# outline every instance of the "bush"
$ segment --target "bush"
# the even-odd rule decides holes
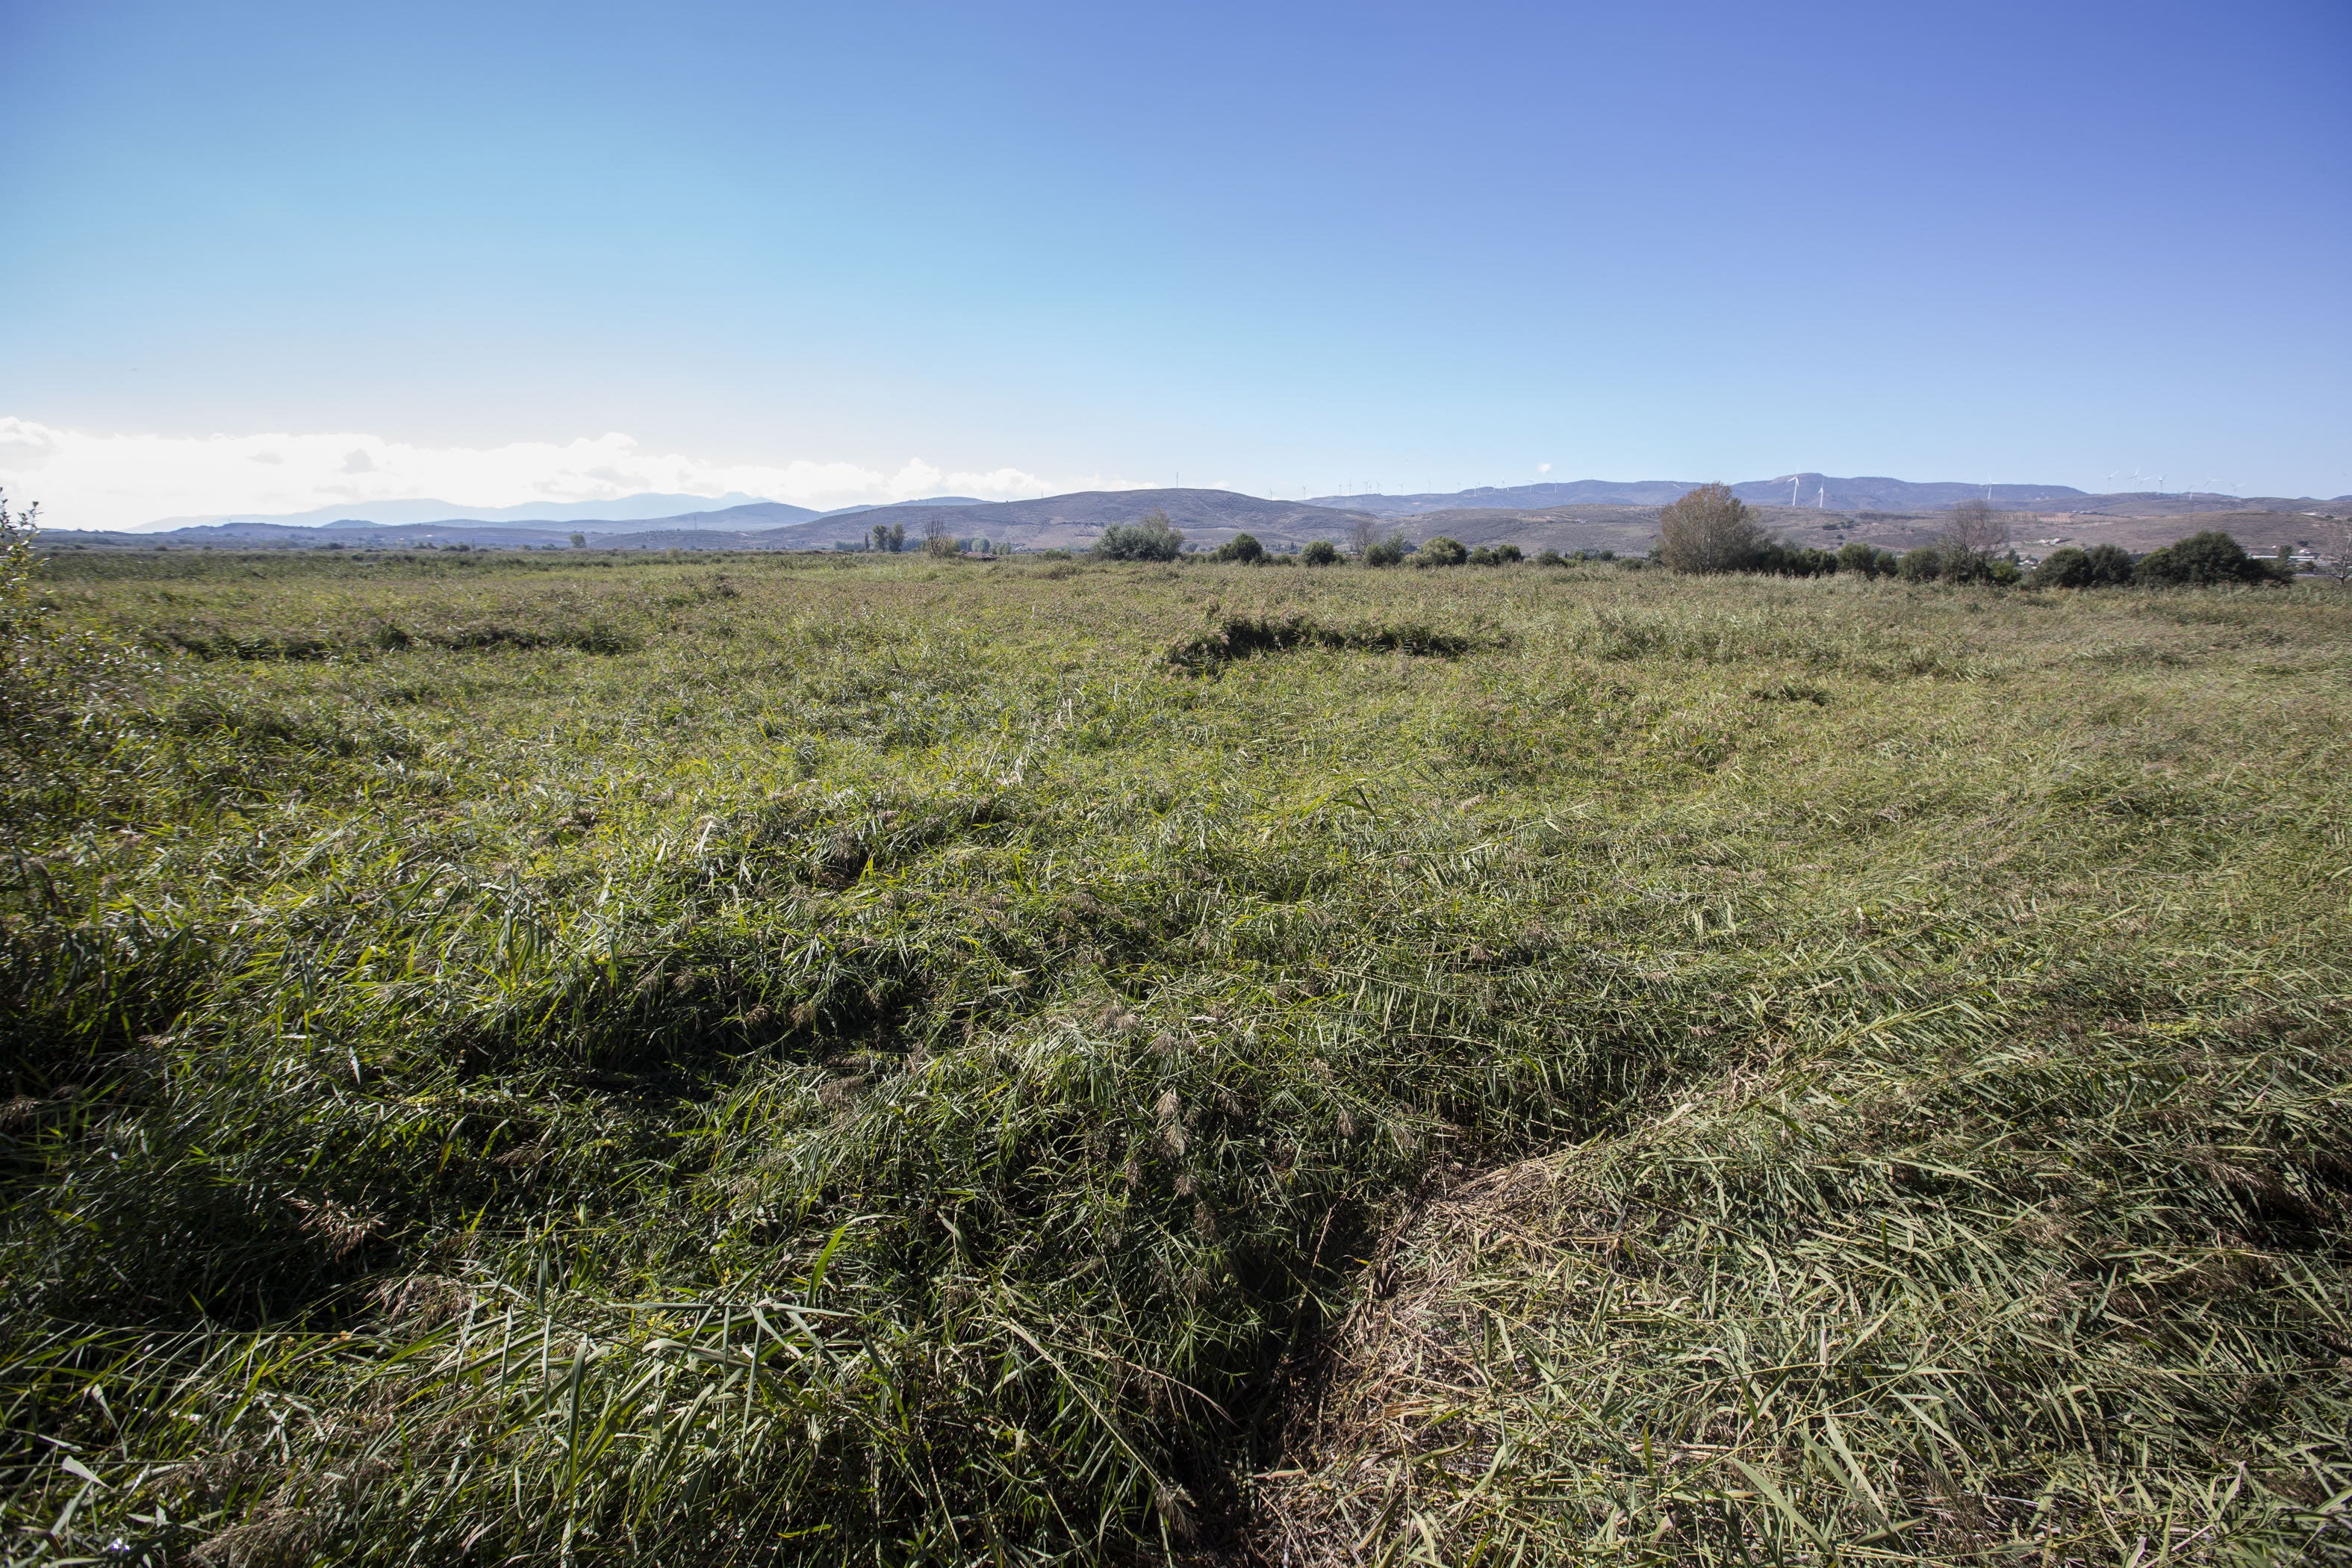
[[[1473,550],[1469,557],[1470,563],[1479,565],[1503,565],[1517,563],[1524,560],[1524,555],[1518,545],[1508,543],[1488,546],[1482,545]]]
[[[2035,587],[2088,588],[2094,584],[2089,554],[2080,547],[2065,546],[2053,551],[2034,567],[2029,576],[2029,584]]]
[[[1419,567],[1447,567],[1464,564],[1469,560],[1469,552],[1462,542],[1449,536],[1437,535],[1423,542],[1414,563]]]
[[[2091,566],[2094,585],[2126,585],[2132,581],[2136,565],[2127,551],[2113,543],[2101,543],[2089,548],[2086,554]]]
[[[2256,584],[2282,580],[2284,574],[2274,570],[2275,563],[2251,557],[2232,536],[2221,531],[2206,531],[2149,553],[2137,563],[2134,580],[2148,585],[2201,587],[2237,584]]]
[[[1538,552],[1534,562],[1538,566],[1556,567],[1563,567],[1569,564],[1568,560],[1556,550],[1546,549]]]
[[[2131,555],[2120,545],[2093,545],[2085,551],[2081,545],[2063,545],[2044,557],[2027,580],[2036,588],[2111,588],[2131,580]]]
[[[1242,532],[1219,545],[1213,552],[1213,558],[1218,562],[1250,563],[1256,563],[1265,557],[1265,552],[1260,542],[1248,532]]]
[[[1325,566],[1338,563],[1341,556],[1334,542],[1318,539],[1308,542],[1300,552],[1300,563],[1308,566]]]
[[[1752,563],[1753,569],[1785,576],[1816,576],[1832,574],[1839,569],[1838,556],[1827,551],[1800,546],[1785,541],[1771,541],[1761,547]]]
[[[1766,549],[1767,538],[1751,510],[1725,484],[1702,485],[1661,510],[1659,553],[1664,564],[1682,573],[1720,573],[1750,570]]]
[[[1943,576],[1945,566],[1944,552],[1935,546],[1921,546],[1904,552],[1898,559],[1897,573],[1904,582],[1925,583],[1937,581]]]
[[[1893,573],[1897,559],[1893,553],[1858,541],[1849,541],[1837,551],[1838,566],[1841,571],[1871,578]]]
[[[1092,546],[1091,553],[1098,560],[1172,562],[1183,552],[1184,535],[1173,527],[1164,511],[1156,510],[1131,524],[1112,524],[1106,528]]]
[[[1402,565],[1410,551],[1402,533],[1393,533],[1370,544],[1364,552],[1366,565],[1378,568]]]

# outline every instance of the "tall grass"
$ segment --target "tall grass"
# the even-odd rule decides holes
[[[46,586],[57,624],[146,661],[13,760],[5,784],[0,1379],[10,1552],[27,1560],[319,1562],[1117,1561],[1169,1555],[1635,1557],[2102,1555],[2109,1534],[2182,1557],[2318,1552],[2342,1511],[2343,1030],[2347,605],[2324,592],[2055,597],[1843,582],[1675,582],[1656,574],[1376,574],[747,558],[688,562],[354,556],[63,563]],[[1397,1381],[1407,1320],[1453,1393]]]

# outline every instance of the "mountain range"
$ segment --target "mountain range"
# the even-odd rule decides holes
[[[1879,477],[1840,478],[1807,472],[1732,484],[1733,492],[1745,500],[1843,511],[1862,510],[1915,511],[1947,508],[1966,500],[1982,498],[2005,510],[2041,510],[2086,497],[2085,492],[2066,486],[1918,482]],[[1699,484],[1689,480],[1601,481],[1580,480],[1501,488],[1489,487],[1444,494],[1333,496],[1314,498],[1309,504],[1352,508],[1387,518],[1466,508],[1528,510],[1596,504],[1662,507]]]
[[[696,498],[648,493],[600,503],[561,503],[466,510],[426,500],[367,506],[367,518],[308,512],[267,518],[167,521],[180,525],[136,533],[44,530],[56,546],[376,547],[465,544],[490,548],[564,548],[578,532],[603,548],[803,550],[857,546],[867,539],[880,511],[913,540],[933,530],[1014,550],[1085,549],[1105,526],[1163,510],[1194,544],[1209,548],[1246,531],[1277,550],[1321,538],[1342,541],[1366,522],[1399,529],[1415,540],[1445,531],[1472,543],[1514,542],[1527,548],[1643,550],[1655,531],[1658,508],[1694,487],[1686,482],[1582,480],[1434,494],[1328,496],[1292,502],[1203,489],[1099,490],[1004,503],[946,496],[821,512],[789,503],[726,495],[718,506]],[[2093,495],[2070,487],[1909,481],[1803,473],[1734,485],[1775,531],[1811,544],[1863,537],[1895,549],[1936,536],[1940,510],[1980,496],[2032,522],[2019,531],[2067,538],[2107,537],[2141,550],[2221,518],[2251,546],[2310,531],[2302,515],[2352,501],[2145,492]]]

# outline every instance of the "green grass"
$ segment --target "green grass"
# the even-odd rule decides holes
[[[2326,588],[2075,595],[1531,568],[1446,572],[427,554],[58,558],[43,590],[84,651],[34,661],[3,760],[0,1468],[10,1559],[238,1563],[1265,1562],[2272,1561],[2347,1554],[2352,808],[2352,601]]]

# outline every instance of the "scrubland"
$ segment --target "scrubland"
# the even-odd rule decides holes
[[[2323,588],[2080,594],[1530,567],[1400,572],[817,559],[388,556],[58,558],[37,590],[56,610],[11,677],[0,903],[0,1420],[9,1560],[222,1563],[2273,1562],[2351,1557],[2352,597]]]

